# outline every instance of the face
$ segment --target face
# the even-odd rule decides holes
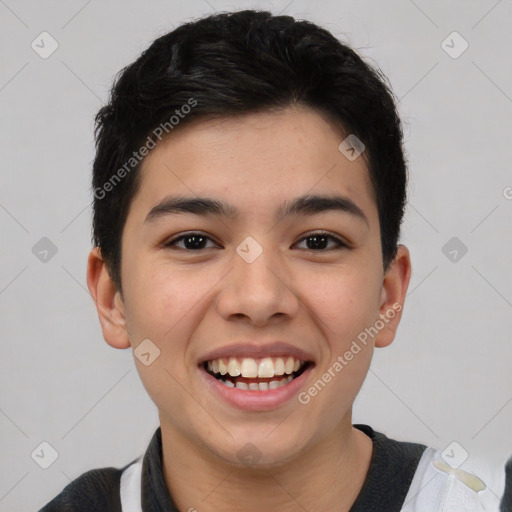
[[[234,119],[195,122],[172,134],[165,144],[156,147],[143,162],[140,187],[130,207],[122,238],[122,300],[117,294],[115,303],[124,327],[104,332],[108,343],[121,348],[126,338],[135,350],[140,345],[146,364],[135,358],[142,383],[159,409],[162,431],[230,463],[240,465],[249,441],[257,447],[259,464],[272,466],[288,461],[325,440],[332,434],[350,429],[352,404],[366,375],[374,346],[387,344],[393,338],[401,307],[391,306],[404,295],[409,276],[392,269],[386,276],[383,271],[378,213],[363,156],[351,161],[337,148],[346,136],[314,111],[304,108],[291,108],[279,113],[250,114]]]

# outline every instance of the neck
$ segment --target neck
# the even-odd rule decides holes
[[[247,512],[258,512],[262,510],[299,511],[306,510],[311,512],[328,510],[349,511],[362,487],[368,471],[373,448],[371,439],[350,425],[335,429],[327,438],[280,467],[258,469],[233,466],[213,455],[204,447],[198,446],[161,422],[162,426],[163,468],[165,481],[174,502],[179,510],[188,511],[212,512],[220,510],[227,512],[243,510]]]

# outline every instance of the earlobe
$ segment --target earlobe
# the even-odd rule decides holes
[[[89,254],[87,272],[87,282],[89,290],[96,306],[105,341],[114,348],[123,349],[130,347],[130,339],[126,328],[125,311],[123,300],[121,294],[116,288],[110,276],[105,262],[98,247],[94,247]]]
[[[379,310],[379,318],[384,326],[379,331],[375,338],[375,347],[385,347],[391,344],[395,337],[402,314],[405,298],[409,283],[411,274],[411,263],[409,250],[403,245],[399,245],[396,256],[385,274],[382,286],[381,295],[381,302]]]

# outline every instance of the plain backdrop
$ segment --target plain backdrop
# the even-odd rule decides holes
[[[158,424],[156,409],[141,386],[130,350],[118,351],[104,343],[97,316],[86,286],[86,261],[91,245],[91,165],[94,155],[93,116],[105,101],[115,74],[134,59],[156,38],[186,21],[217,11],[256,7],[315,21],[346,42],[387,75],[399,100],[410,170],[410,201],[401,238],[412,253],[413,273],[399,335],[389,348],[376,350],[373,365],[354,408],[354,423],[365,423],[395,439],[415,441],[443,449],[455,440],[472,457],[482,457],[498,469],[512,453],[512,348],[510,332],[512,325],[512,175],[511,171],[512,95],[512,3],[508,1],[431,1],[291,0],[226,2],[222,0],[158,1],[30,1],[0,0],[0,53],[1,157],[0,220],[1,224],[0,309],[1,355],[0,370],[0,510],[37,510],[86,469],[110,466],[121,467],[142,453]],[[36,453],[53,454],[46,441],[59,456],[46,470],[39,466]],[[59,47],[45,59],[32,47],[44,37],[47,52],[53,44],[46,31]],[[52,244],[46,263],[37,257],[38,243],[48,245],[47,237]]]

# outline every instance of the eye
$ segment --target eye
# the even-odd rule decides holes
[[[327,232],[316,232],[303,237],[295,246],[305,241],[307,245],[306,250],[311,250],[316,252],[326,250],[332,250],[337,248],[348,247],[348,245],[338,237]],[[199,252],[212,247],[206,247],[208,241],[212,242],[214,247],[218,246],[212,239],[201,233],[197,232],[191,232],[173,239],[165,243],[164,247],[168,248],[176,247],[190,251]],[[334,242],[334,247],[327,248],[329,241]]]
[[[311,250],[315,251],[325,249],[329,241],[334,241],[335,246],[330,248],[333,249],[344,247],[348,247],[349,246],[338,237],[327,232],[315,232],[317,233],[312,233],[301,239],[300,243],[305,240],[308,246],[305,250]]]
[[[208,249],[210,247],[204,247],[208,240],[214,242],[208,237],[200,233],[192,232],[178,237],[165,243],[164,246],[167,247],[177,247],[179,242],[183,242],[183,246],[179,246],[179,248],[198,252],[204,250]]]

